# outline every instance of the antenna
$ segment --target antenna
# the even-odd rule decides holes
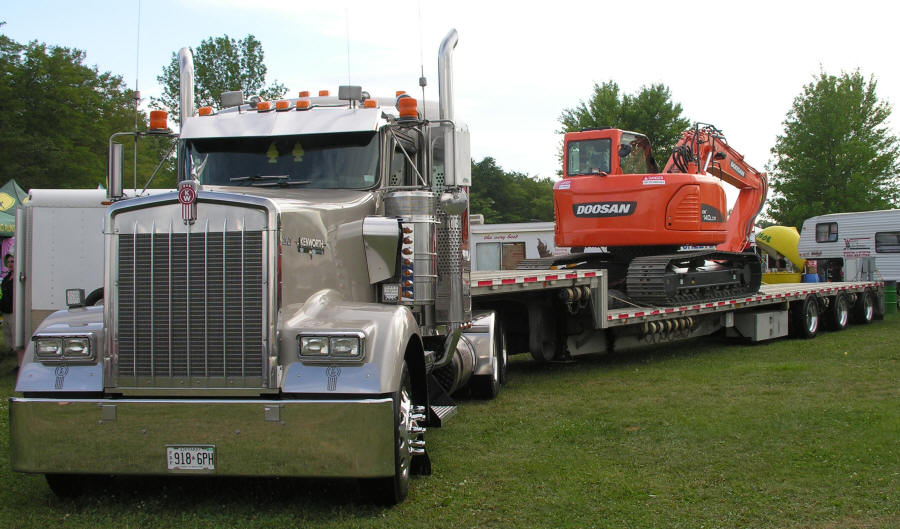
[[[135,115],[134,136],[134,151],[133,149],[134,158],[133,181],[135,193],[137,192],[137,175],[138,153],[139,110],[141,97],[139,89],[140,47],[141,8],[142,2],[138,0],[137,28],[136,55],[135,87],[134,94]]]
[[[421,0],[418,0],[417,5],[418,9],[420,46],[420,67],[421,75],[419,79],[419,85],[422,89],[422,110],[423,118],[427,120],[427,106],[425,100],[425,88],[427,85],[427,80],[424,73],[424,57],[423,46],[421,4]]]
[[[347,51],[348,86],[352,86],[351,77],[350,49],[350,33],[349,12],[349,8],[345,8],[345,21],[346,29]],[[350,100],[351,108],[354,106],[354,101]]]

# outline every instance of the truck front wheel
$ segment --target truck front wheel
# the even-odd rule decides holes
[[[52,492],[57,496],[61,498],[76,498],[85,492],[86,487],[84,481],[85,476],[74,474],[45,474],[45,478],[48,485]]]
[[[394,435],[395,445],[394,476],[384,478],[372,478],[361,480],[360,484],[366,496],[375,503],[382,505],[395,505],[400,503],[407,497],[409,490],[412,455],[412,444],[416,437],[413,431],[418,428],[417,421],[413,418],[412,389],[410,374],[405,361],[402,367],[400,386],[393,396],[394,404]]]

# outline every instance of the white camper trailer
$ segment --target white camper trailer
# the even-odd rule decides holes
[[[900,281],[900,209],[830,214],[813,217],[804,221],[798,247],[800,257],[816,261],[818,273],[821,280],[850,281],[866,278],[889,281]]]

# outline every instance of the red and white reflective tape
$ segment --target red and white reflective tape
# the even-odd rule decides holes
[[[474,286],[479,287],[487,287],[507,285],[534,283],[540,283],[565,279],[576,279],[596,277],[597,271],[590,271],[588,272],[568,272],[564,274],[555,273],[549,274],[539,274],[531,276],[521,276],[510,278],[494,278],[475,282]]]

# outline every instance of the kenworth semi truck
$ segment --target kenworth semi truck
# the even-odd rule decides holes
[[[66,195],[36,193],[19,217],[18,338],[27,349],[10,407],[10,458],[15,471],[45,474],[50,488],[61,495],[84,492],[89,474],[350,477],[378,502],[393,504],[406,498],[411,474],[431,472],[425,430],[439,425],[457,410],[450,396],[462,390],[489,399],[501,391],[508,353],[530,353],[538,362],[623,350],[722,332],[752,340],[817,334],[823,315],[834,329],[878,316],[879,282],[782,285],[738,298],[681,306],[612,308],[604,270],[578,269],[470,272],[468,248],[468,189],[471,183],[468,130],[454,115],[451,62],[458,35],[451,30],[439,50],[439,102],[434,108],[405,95],[374,100],[359,87],[341,87],[336,98],[324,95],[271,102],[226,92],[221,109],[201,108],[194,114],[191,55],[180,51],[182,119],[177,141],[178,190],[148,194],[123,194],[121,151],[112,141],[107,196],[73,196],[66,212]],[[47,269],[47,258],[86,269],[47,285],[38,272]],[[84,242],[94,249],[68,262],[61,242]]]

